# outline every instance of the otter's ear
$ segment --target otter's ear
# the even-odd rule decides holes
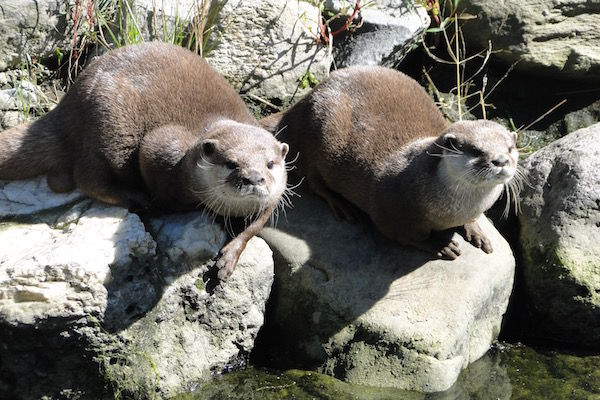
[[[218,141],[213,139],[207,139],[203,141],[202,141],[201,145],[202,151],[206,156],[210,156],[214,154],[217,148]]]
[[[286,143],[282,143],[280,144],[281,154],[282,158],[285,159],[285,158],[288,153],[289,149],[289,145]]]
[[[454,139],[454,141],[456,140],[456,136],[454,134],[450,133],[447,133],[443,135],[443,143],[446,144],[450,144]]]

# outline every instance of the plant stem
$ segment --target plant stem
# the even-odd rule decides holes
[[[461,91],[460,68],[460,64],[459,41],[459,34],[458,19],[456,16],[454,20],[455,26],[455,46],[456,72],[457,94],[457,100],[458,112],[459,120],[462,120],[461,99]]]

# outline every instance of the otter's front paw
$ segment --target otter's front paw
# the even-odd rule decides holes
[[[455,259],[459,256],[461,255],[461,250],[460,250],[458,242],[451,240],[450,242],[443,247],[437,252],[437,256],[444,259],[454,260]]]
[[[216,264],[218,270],[217,277],[222,281],[226,281],[230,277],[234,270],[237,264],[240,255],[244,247],[235,239],[234,239],[221,249]]]
[[[464,229],[463,233],[466,241],[470,242],[474,247],[480,248],[486,253],[492,253],[493,249],[490,241],[476,222],[470,222],[472,223],[465,224],[463,228]]]

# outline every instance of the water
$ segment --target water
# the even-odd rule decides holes
[[[390,388],[375,388],[349,384],[319,373],[296,370],[288,370],[284,372],[260,370],[251,367],[241,371],[225,374],[201,385],[192,393],[181,395],[175,398],[180,400],[197,399],[242,399],[246,400],[257,399],[271,400],[286,399],[357,399],[371,400],[404,399],[408,400],[517,399],[600,399],[600,355],[573,354],[567,351],[546,350],[522,345],[498,344],[484,356],[462,372],[456,384],[446,392],[431,394],[425,394]]]

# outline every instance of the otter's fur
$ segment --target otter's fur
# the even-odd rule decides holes
[[[433,243],[431,233],[459,227],[471,243],[487,252],[492,252],[492,246],[475,221],[501,194],[505,184],[515,175],[518,156],[514,135],[498,124],[488,121],[462,121],[449,125],[429,96],[416,81],[397,71],[381,67],[353,67],[334,72],[308,95],[288,110],[262,120],[263,125],[288,143],[293,151],[300,153],[297,163],[298,174],[306,177],[309,188],[327,201],[336,216],[354,220],[355,207],[366,212],[379,230],[388,237],[403,244],[410,244],[448,258],[455,258],[461,253],[455,241]]]
[[[87,67],[55,109],[34,122],[0,132],[0,179],[25,179],[46,173],[49,186],[56,192],[66,192],[78,187],[89,196],[107,203],[128,207],[146,206],[152,198],[164,210],[191,210],[202,204],[225,216],[255,216],[254,222],[224,248],[219,263],[221,279],[230,275],[248,239],[258,232],[278,203],[287,183],[284,159],[289,146],[279,142],[261,128],[232,87],[198,55],[180,47],[157,42],[152,42],[114,50],[100,57]],[[216,200],[207,195],[207,185],[223,180],[227,182],[221,197]],[[275,164],[278,168],[268,168],[269,163]],[[197,186],[202,178],[204,185]]]

